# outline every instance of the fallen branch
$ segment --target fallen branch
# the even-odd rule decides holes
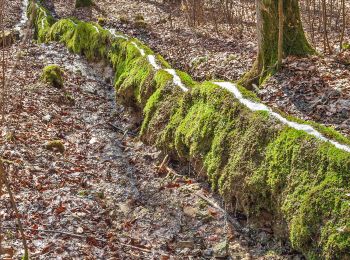
[[[216,203],[212,201],[208,198],[202,194],[198,193],[194,193],[194,194],[207,202],[212,206],[224,213],[225,216],[229,222],[233,225],[236,230],[241,230],[242,228],[239,222],[228,214],[226,210],[225,210]]]

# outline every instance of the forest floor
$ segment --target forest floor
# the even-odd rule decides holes
[[[189,166],[182,167],[170,162],[166,168],[158,168],[165,156],[154,148],[142,144],[136,136],[137,126],[129,112],[115,102],[114,91],[111,83],[112,71],[101,64],[89,64],[81,57],[71,54],[60,44],[39,45],[27,42],[23,47],[17,43],[7,48],[7,89],[5,117],[0,130],[0,151],[5,161],[6,169],[29,244],[32,259],[210,259],[216,256],[231,259],[302,259],[302,257],[274,239],[269,229],[250,229],[244,218],[228,216],[221,201],[211,192],[206,182],[199,182]],[[5,193],[0,198],[1,244],[5,259],[18,259],[23,252],[14,212],[11,207],[9,196]],[[57,89],[43,83],[40,79],[43,66],[57,63],[65,72],[63,89]],[[20,16],[9,13],[7,24],[10,29],[18,22]],[[59,145],[53,148],[49,142],[57,140]],[[9,2],[17,7],[21,4],[19,0]]]
[[[255,59],[257,48],[254,25],[244,29],[244,35],[225,28],[217,34],[210,25],[205,24],[195,28],[188,26],[184,12],[180,10],[169,10],[162,0],[151,1],[147,0],[132,1],[124,0],[117,1],[105,0],[97,0],[97,8],[92,11],[78,10],[74,15],[86,20],[96,20],[100,17],[107,18],[107,25],[128,35],[136,37],[142,40],[154,50],[164,56],[174,68],[188,72],[197,80],[215,79],[236,80],[249,70]],[[267,104],[302,119],[315,121],[330,126],[349,136],[350,132],[350,50],[330,55],[321,55],[304,58],[291,57],[285,60],[282,70],[268,80],[264,88],[258,92],[260,98]],[[67,4],[55,1],[58,12],[61,16],[74,14]],[[322,38],[316,38],[317,50],[321,52]],[[145,22],[142,27],[134,20],[138,17],[143,17]],[[170,13],[172,18],[170,23]]]

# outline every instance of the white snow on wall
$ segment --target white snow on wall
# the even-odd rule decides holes
[[[345,151],[350,152],[350,147],[329,139],[325,137],[311,126],[306,124],[302,124],[290,121],[279,114],[272,111],[272,109],[263,104],[252,101],[243,97],[242,93],[239,90],[236,85],[230,82],[215,82],[213,83],[231,92],[237,100],[248,108],[252,111],[267,111],[270,115],[274,117],[282,123],[294,129],[303,131],[325,142],[329,142],[338,148]],[[179,86],[182,91],[186,92],[189,90],[183,83],[178,75],[174,69],[163,69],[168,73],[173,76],[173,81],[176,86]],[[23,4],[21,21],[17,24],[15,28],[21,28],[25,24],[27,20],[26,11],[28,4],[28,0],[23,0]],[[162,68],[157,64],[156,59],[154,55],[147,55],[147,59],[148,61],[156,71]],[[117,35],[115,29],[108,29],[113,36],[117,38],[122,38],[128,41],[128,37],[121,35]],[[145,50],[139,47],[135,42],[131,42],[139,51],[142,57],[146,55]],[[94,27],[99,34],[99,29],[95,26]],[[43,21],[42,19],[42,26],[44,27]],[[45,12],[45,18],[47,15]]]

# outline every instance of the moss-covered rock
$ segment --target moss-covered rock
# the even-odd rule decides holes
[[[61,153],[64,153],[65,149],[65,147],[62,141],[60,140],[51,140],[53,141],[48,141],[45,145],[46,149],[53,151],[57,151]]]
[[[29,5],[28,8],[27,13],[31,20],[34,27],[34,38],[40,43],[45,42],[46,40],[46,36],[49,30],[53,23],[55,23],[55,20],[49,11],[44,7],[40,4],[35,1],[29,1]]]
[[[62,88],[63,86],[63,70],[57,65],[49,65],[45,67],[44,68],[42,74],[41,79],[45,82],[56,88]]]

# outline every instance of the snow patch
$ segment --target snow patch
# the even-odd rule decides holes
[[[230,82],[214,82],[214,84],[226,89],[232,93],[237,98],[239,102],[243,104],[251,110],[254,111],[267,111],[271,115],[277,119],[282,123],[287,125],[292,128],[303,131],[323,141],[329,142],[338,148],[345,151],[350,152],[350,147],[329,139],[325,137],[311,126],[306,124],[302,124],[290,121],[279,114],[275,112],[273,112],[270,108],[265,105],[260,103],[254,102],[243,97],[241,93],[238,89],[236,85]]]
[[[116,34],[116,30],[113,28],[109,28],[111,29],[107,29],[112,35],[113,36],[116,38],[121,38],[127,40],[128,40],[128,37],[125,36],[120,34]]]
[[[161,68],[156,62],[155,56],[153,55],[148,55],[147,57],[149,62],[153,67],[156,71],[157,70],[161,69]]]
[[[135,46],[139,51],[141,55],[141,56],[145,56],[145,51],[141,48],[134,42],[131,42],[131,44]]]
[[[98,34],[99,32],[99,30],[97,26],[93,26],[95,29]]]
[[[188,90],[182,82],[180,78],[177,74],[175,70],[173,69],[166,69],[164,70],[173,76],[173,81],[175,85],[179,86],[182,90],[182,91],[187,92]]]

